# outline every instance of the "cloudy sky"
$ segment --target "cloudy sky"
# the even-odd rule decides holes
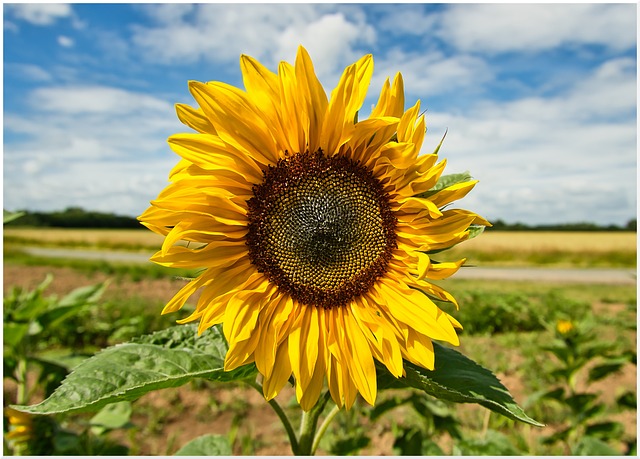
[[[431,152],[448,129],[440,155],[448,159],[447,174],[469,170],[481,183],[459,204],[492,219],[533,224],[586,221],[621,224],[636,216],[637,126],[636,3],[619,4],[401,4],[199,4],[134,4],[4,4],[4,209],[61,210],[69,206],[135,216],[164,188],[169,170],[178,160],[165,143],[169,134],[189,131],[175,118],[174,103],[194,103],[187,89],[187,80],[220,80],[240,87],[239,55],[250,54],[275,71],[280,60],[293,61],[298,43],[307,47],[327,92],[334,87],[343,68],[368,52],[375,56],[374,77],[360,118],[366,117],[385,78],[402,72],[409,106],[420,99],[427,116],[428,133],[423,152]]]

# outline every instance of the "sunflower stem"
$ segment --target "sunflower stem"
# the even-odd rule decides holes
[[[336,404],[323,421],[314,439],[311,452],[311,455],[314,455],[321,440],[330,423],[340,410],[340,409]]]
[[[330,397],[329,391],[327,391],[322,398],[320,398],[314,407],[309,411],[302,414],[298,444],[298,452],[294,450],[294,454],[308,456],[313,455],[315,451],[314,446],[315,443],[317,423],[320,415],[324,409]]]
[[[282,423],[286,431],[290,441],[292,450],[295,455],[298,448],[298,440],[296,436],[295,432],[287,416],[275,399],[272,399],[267,401],[278,416]],[[247,383],[253,387],[262,394],[263,390],[262,386],[256,381],[252,381]]]
[[[27,372],[27,363],[26,358],[20,358],[17,363],[16,372],[16,378],[18,382],[17,393],[17,404],[27,404],[28,402]]]

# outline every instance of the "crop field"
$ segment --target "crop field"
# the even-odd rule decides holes
[[[637,234],[633,232],[540,232],[536,231],[518,232],[489,232],[465,242],[441,255],[444,260],[466,257],[470,264],[513,266],[543,265],[588,267],[592,266],[609,267],[632,267],[636,265],[637,243]],[[164,238],[147,230],[118,230],[38,228],[9,228],[4,230],[4,242],[9,247],[18,249],[22,246],[36,246],[82,248],[155,252],[160,246]]]
[[[145,229],[138,230],[134,229],[75,229],[53,228],[4,228],[4,244],[19,244],[39,246],[66,247],[85,247],[120,250],[151,250],[156,249],[161,245],[163,237]]]
[[[445,309],[462,323],[459,351],[496,374],[527,414],[545,425],[540,428],[513,421],[475,404],[444,403],[404,388],[380,392],[374,411],[360,398],[350,411],[339,411],[318,447],[319,454],[402,455],[505,455],[636,454],[636,390],[637,302],[635,285],[580,284],[456,279],[437,281],[457,298],[461,310]],[[105,284],[104,290],[87,300],[87,305],[42,331],[34,330],[29,346],[32,362],[47,362],[43,373],[35,363],[22,374],[31,389],[25,394],[7,366],[7,344],[5,340],[4,406],[25,397],[29,403],[38,403],[56,388],[65,374],[53,371],[53,361],[68,369],[102,349],[171,326],[187,312],[164,315],[159,313],[192,273],[155,267],[152,263],[133,264],[30,256],[19,251],[26,246],[66,247],[114,251],[154,252],[163,239],[146,230],[69,230],[5,228],[4,280],[5,326],[8,311],[21,301],[60,301],[77,288]],[[57,440],[76,455],[172,455],[185,443],[206,433],[227,436],[235,455],[291,455],[286,434],[273,410],[254,389],[239,383],[214,382],[200,379],[181,386],[154,391],[106,411],[53,416],[57,430],[65,435]],[[453,258],[464,256],[478,266],[635,267],[636,233],[488,232],[442,255]],[[294,390],[287,386],[275,400],[297,421]],[[50,274],[52,280],[38,293],[33,292]],[[53,435],[43,429],[39,436]]]

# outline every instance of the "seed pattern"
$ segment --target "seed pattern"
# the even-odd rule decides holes
[[[247,242],[250,260],[268,279],[301,303],[327,308],[344,305],[357,296],[365,293],[386,270],[393,249],[397,247],[395,229],[397,221],[390,208],[389,199],[381,184],[370,171],[352,160],[343,156],[328,157],[319,150],[313,153],[299,153],[287,157],[265,171],[263,183],[253,186],[254,196],[248,200],[248,227]]]

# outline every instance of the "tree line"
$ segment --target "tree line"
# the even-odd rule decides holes
[[[7,227],[16,227],[20,226],[37,227],[80,228],[119,228],[123,229],[144,228],[134,217],[85,210],[79,207],[70,207],[62,211],[44,212],[19,211],[25,214],[19,218],[6,224]],[[499,219],[490,222],[494,225],[486,231],[636,231],[636,219],[629,220],[626,225],[599,225],[594,223],[586,222],[554,224],[530,225],[518,222],[514,223],[507,223]]]
[[[499,219],[491,222],[493,226],[485,229],[488,231],[633,231],[637,231],[637,223],[636,219],[629,220],[624,226],[611,224],[607,225],[600,225],[589,222],[566,223],[558,224],[548,224],[530,225],[518,222],[514,223],[507,223]]]
[[[78,207],[70,207],[62,211],[44,212],[33,212],[24,210],[18,211],[24,214],[20,217],[6,224],[5,227],[45,227],[68,228],[104,228],[123,229],[144,228],[136,219],[132,217],[94,211],[88,211]]]

